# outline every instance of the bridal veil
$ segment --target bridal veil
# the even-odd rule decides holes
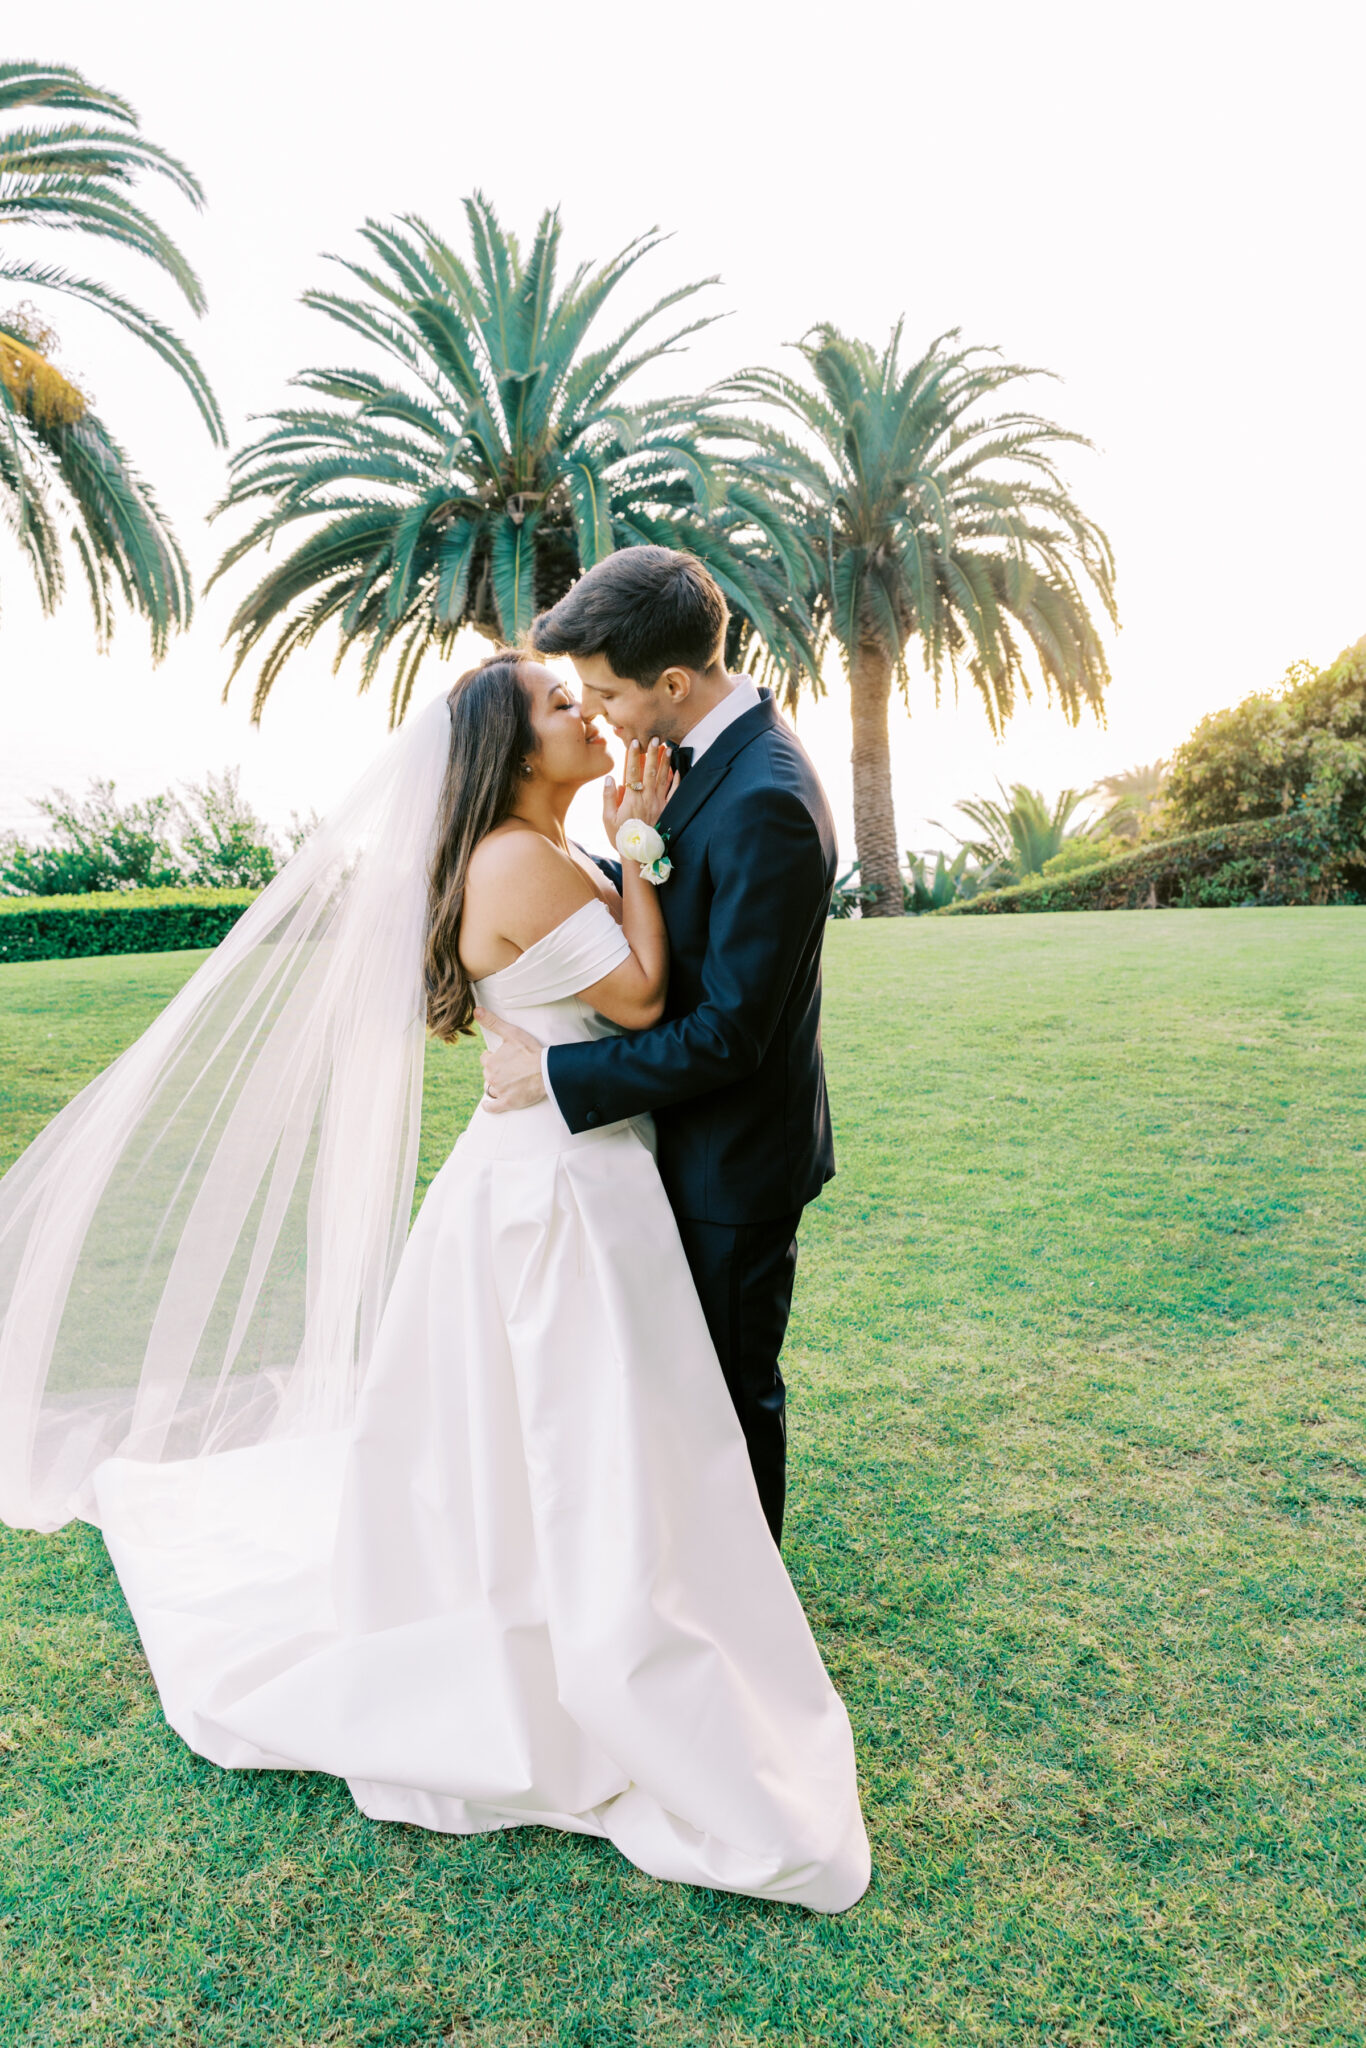
[[[425,1023],[422,971],[429,853],[449,747],[449,706],[442,695],[403,729],[138,1041],[67,1106],[0,1181],[0,1519],[42,1530],[95,1511],[88,1476],[103,1459],[180,1460],[347,1424],[409,1224],[419,1140]]]

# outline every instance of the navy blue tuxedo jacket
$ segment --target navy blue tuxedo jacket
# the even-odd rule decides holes
[[[799,1211],[835,1172],[820,1036],[821,947],[836,871],[836,841],[826,798],[808,758],[764,691],[761,702],[725,728],[681,782],[660,819],[674,869],[660,896],[672,954],[665,1017],[653,1028],[620,1037],[552,1047],[547,1055],[550,1087],[571,1130],[579,1132],[649,1111],[655,1117],[660,1171],[675,1214],[729,1225],[770,1220]]]

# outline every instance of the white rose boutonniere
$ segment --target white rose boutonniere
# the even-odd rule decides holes
[[[657,828],[639,819],[629,819],[617,830],[616,849],[623,859],[637,862],[643,879],[655,886],[662,884],[671,873],[672,865],[667,854],[665,837]]]

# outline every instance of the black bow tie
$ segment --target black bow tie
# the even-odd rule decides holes
[[[671,765],[680,778],[686,775],[693,763],[693,748],[671,743],[670,751]]]

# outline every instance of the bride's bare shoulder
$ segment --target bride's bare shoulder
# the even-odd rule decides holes
[[[471,852],[467,874],[467,888],[496,892],[510,885],[520,889],[542,883],[552,886],[565,875],[572,879],[578,872],[576,863],[540,832],[509,821],[486,835]]]
[[[495,933],[521,950],[535,943],[595,896],[594,885],[576,862],[537,831],[509,823],[486,835],[471,855],[467,873],[463,924],[479,926],[482,932]]]

